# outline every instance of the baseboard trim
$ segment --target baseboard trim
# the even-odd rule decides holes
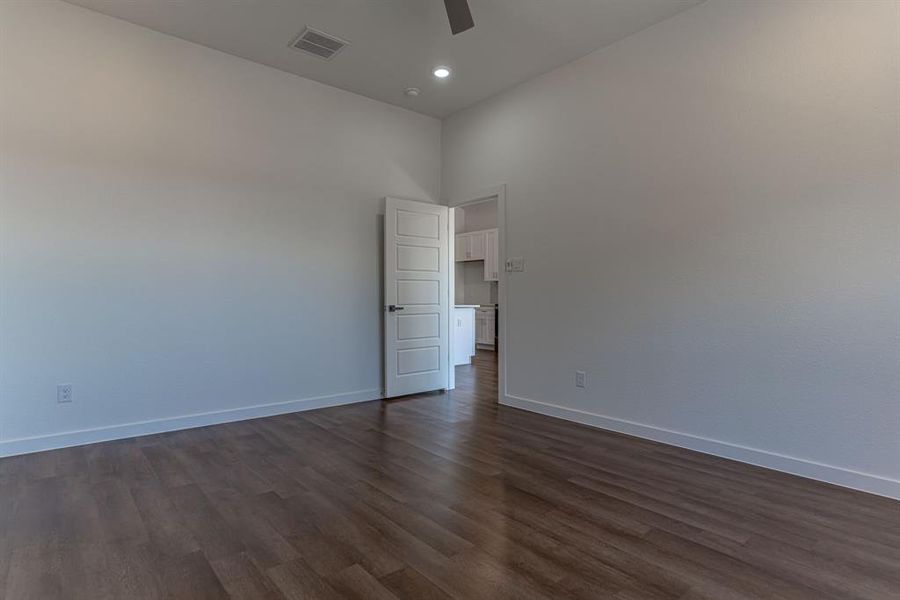
[[[200,427],[238,421],[381,399],[383,395],[380,389],[370,389],[282,402],[272,403],[159,419],[39,436],[0,441],[0,457],[4,457],[121,439]]]
[[[502,399],[501,404],[598,428],[626,434],[762,467],[861,491],[900,500],[900,481],[872,474],[851,470],[767,451],[675,431],[640,423],[583,411],[512,395],[507,395]]]

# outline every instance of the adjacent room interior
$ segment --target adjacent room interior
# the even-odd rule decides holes
[[[900,598],[900,5],[899,0],[230,0],[5,0],[0,3],[0,599],[357,599],[884,600]]]
[[[454,227],[453,294],[454,300],[454,366],[477,365],[487,362],[497,363],[498,349],[500,248],[499,242],[498,201],[496,196],[452,207]]]

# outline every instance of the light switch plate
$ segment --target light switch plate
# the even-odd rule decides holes
[[[506,268],[507,272],[524,272],[525,268],[524,258],[520,257],[511,257],[506,262]]]

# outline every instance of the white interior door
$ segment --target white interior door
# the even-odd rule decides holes
[[[385,298],[385,364],[386,396],[390,397],[447,388],[449,384],[449,269],[448,254],[449,248],[448,207],[392,198],[386,198],[384,282]]]

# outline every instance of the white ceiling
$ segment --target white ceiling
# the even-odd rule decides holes
[[[442,0],[67,0],[111,16],[324,83],[433,116],[444,117],[514,85],[587,54],[698,3],[703,0],[469,0],[476,28],[452,37]],[[350,45],[328,62],[288,47],[305,26],[314,27],[349,41]],[[430,74],[436,65],[449,65],[454,72],[449,80],[439,81]],[[414,99],[403,95],[407,87],[419,87],[422,93]]]

